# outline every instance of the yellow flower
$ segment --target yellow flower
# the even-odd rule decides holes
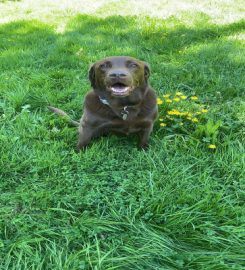
[[[192,115],[194,114],[190,113],[185,114],[189,117],[194,116]]]
[[[202,108],[201,113],[207,113],[209,111],[207,109],[203,109]]]
[[[163,118],[159,118],[159,121],[163,121]]]
[[[193,100],[198,100],[198,97],[196,96],[191,96],[190,99]]]
[[[162,96],[165,98],[169,98],[170,96],[170,94],[166,94]]]
[[[160,127],[161,126],[163,127],[167,125],[164,123],[160,123]]]
[[[187,117],[188,120],[192,120],[192,118],[191,117]]]
[[[187,96],[183,95],[181,95],[180,98],[184,100],[187,99]]]
[[[184,94],[181,92],[176,92],[177,97],[178,96],[182,96]]]
[[[163,104],[163,101],[159,98],[157,98],[157,104],[159,105]]]
[[[199,122],[199,120],[195,117],[190,121],[195,122]]]
[[[179,110],[174,109],[173,110],[166,112],[170,115],[181,115],[181,112],[177,111]]]
[[[167,104],[168,103],[171,103],[173,101],[170,99],[166,99]]]
[[[199,111],[195,113],[198,115],[200,115],[202,113]]]
[[[210,149],[216,149],[216,145],[212,144],[209,144],[208,147]]]
[[[175,112],[174,110],[174,114],[177,115],[181,115],[181,112],[180,112],[176,110]]]
[[[177,102],[181,101],[180,100],[180,98],[174,98],[173,100]]]

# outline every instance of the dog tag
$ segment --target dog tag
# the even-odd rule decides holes
[[[122,113],[121,111],[122,117],[122,119],[125,121],[126,120],[129,113],[129,111],[127,111],[127,107],[126,105],[123,109]]]
[[[126,113],[122,115],[122,119],[125,121],[127,119],[128,113],[127,115]]]

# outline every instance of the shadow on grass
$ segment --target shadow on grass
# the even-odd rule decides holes
[[[21,21],[0,25],[0,72],[5,72],[12,77],[16,76],[17,83],[2,85],[10,99],[14,99],[13,91],[18,94],[19,90],[23,85],[22,94],[28,96],[27,92],[31,91],[37,101],[37,107],[48,102],[56,102],[67,103],[75,98],[83,96],[89,87],[87,76],[87,70],[90,63],[106,56],[113,55],[129,55],[143,59],[149,62],[152,67],[152,83],[159,93],[173,89],[180,88],[200,94],[213,93],[220,91],[227,100],[241,94],[243,81],[241,74],[244,70],[242,61],[233,58],[237,55],[241,55],[242,46],[238,41],[226,39],[244,29],[244,21],[222,26],[200,23],[192,27],[187,27],[178,23],[176,27],[173,26],[174,22],[173,18],[167,20],[163,20],[140,17],[130,17],[114,16],[103,19],[91,16],[80,15],[72,19],[68,25],[65,33],[56,33],[52,27],[37,21]],[[17,107],[31,101],[24,98]],[[45,97],[39,99],[38,94],[40,90]],[[57,94],[55,99],[51,97],[50,92]],[[19,83],[18,76],[20,77],[22,83]]]

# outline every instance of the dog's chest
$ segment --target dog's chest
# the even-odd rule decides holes
[[[127,135],[131,133],[139,132],[141,129],[141,128],[138,123],[136,123],[132,121],[120,120],[122,121],[112,121],[108,126],[108,131],[111,132],[116,132],[121,133]]]

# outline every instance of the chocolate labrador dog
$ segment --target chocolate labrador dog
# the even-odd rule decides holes
[[[82,149],[88,145],[93,138],[110,133],[118,133],[127,135],[131,133],[138,133],[140,137],[139,142],[139,148],[143,149],[147,148],[150,135],[152,131],[154,122],[157,116],[157,109],[156,94],[149,84],[148,79],[150,75],[150,70],[148,64],[135,58],[123,56],[117,56],[115,57],[109,57],[99,61],[92,65],[89,71],[89,78],[93,89],[85,96],[84,112],[79,125],[79,140],[77,146],[78,150]],[[67,115],[64,112],[52,107],[49,107],[52,111],[61,115]],[[73,124],[77,125],[78,123],[73,120]]]

